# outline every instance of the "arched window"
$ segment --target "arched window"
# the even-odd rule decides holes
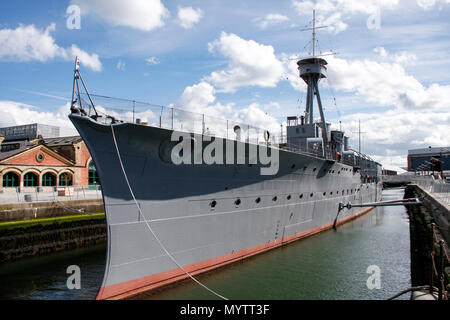
[[[38,177],[35,173],[32,172],[26,173],[23,178],[23,186],[26,187],[37,187],[38,185]]]
[[[3,175],[3,187],[8,188],[19,187],[20,182],[19,177],[16,173],[12,172],[9,172]]]
[[[62,173],[59,177],[59,186],[71,186],[73,185],[73,181],[72,174],[65,172],[66,173]]]
[[[92,161],[89,163],[88,170],[89,186],[93,186],[100,185],[100,181],[99,178],[95,165],[94,161]]]
[[[55,186],[56,186],[56,177],[53,173],[49,172],[48,172],[44,174],[42,178],[42,186],[46,187]]]

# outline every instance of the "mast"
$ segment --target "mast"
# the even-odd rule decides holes
[[[299,60],[297,63],[300,73],[300,77],[304,80],[308,87],[307,92],[305,114],[305,124],[314,124],[313,111],[315,98],[317,101],[318,107],[321,118],[322,136],[324,143],[324,147],[325,149],[328,142],[328,131],[322,106],[318,83],[320,79],[326,78],[326,69],[327,61],[316,56],[316,30],[320,28],[327,28],[324,26],[316,27],[315,9],[313,12],[313,27],[308,29],[303,29],[302,31],[312,30],[312,53],[312,57]]]
[[[315,10],[313,10],[313,25],[312,32],[313,40],[312,38],[313,53],[313,57],[315,57],[316,45],[316,34],[315,17]]]

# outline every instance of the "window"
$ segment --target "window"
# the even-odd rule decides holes
[[[42,186],[46,187],[55,186],[56,186],[56,176],[53,174],[49,172],[47,172],[47,173],[43,175],[42,180]]]
[[[25,175],[23,179],[23,183],[24,187],[37,187],[38,185],[38,176],[35,174],[31,172],[30,172],[26,174]]]
[[[89,164],[88,171],[89,169],[88,177],[89,175],[89,184],[90,186],[95,185],[99,185],[100,183],[99,177],[94,163],[92,160]]]
[[[73,181],[72,174],[65,172],[66,173],[62,173],[59,177],[59,186],[71,186],[73,185]]]
[[[0,152],[6,152],[18,149],[20,148],[20,144],[2,144],[0,147]]]
[[[19,176],[13,172],[9,172],[3,175],[3,187],[8,188],[19,187]]]

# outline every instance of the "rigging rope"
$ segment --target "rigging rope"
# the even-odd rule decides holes
[[[157,236],[153,230],[142,212],[140,207],[136,199],[130,184],[125,170],[123,164],[116,139],[113,125],[111,125],[111,129],[114,143],[115,147],[122,171],[128,187],[131,195],[138,209],[139,213],[150,231],[160,246],[174,263],[189,277],[198,284],[205,289],[220,298],[224,300],[228,300],[227,298],[217,293],[203,284],[192,276],[188,271],[183,268],[166,248]]]

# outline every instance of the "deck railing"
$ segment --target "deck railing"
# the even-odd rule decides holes
[[[321,146],[308,145],[305,143],[288,143],[285,128],[280,124],[279,128],[274,127],[273,130],[267,128],[263,129],[237,120],[229,120],[204,114],[188,111],[172,106],[164,106],[130,100],[121,99],[98,95],[90,95],[96,105],[94,110],[86,96],[83,96],[82,103],[82,107],[89,112],[89,116],[94,115],[96,111],[100,117],[96,120],[104,124],[110,124],[113,120],[146,125],[184,132],[188,132],[256,144],[268,145],[298,153],[306,154],[326,159],[337,160],[352,166],[359,166],[360,164],[356,151],[354,161],[350,161],[341,156],[339,160],[337,155],[329,145],[325,147]],[[359,155],[363,158],[369,158],[364,155]]]

